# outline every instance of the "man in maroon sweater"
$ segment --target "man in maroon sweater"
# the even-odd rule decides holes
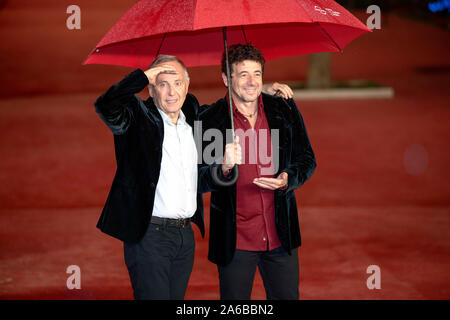
[[[316,167],[315,157],[310,144],[302,117],[293,100],[276,97],[262,93],[263,83],[264,59],[260,51],[251,45],[233,45],[229,51],[229,61],[231,68],[231,90],[236,141],[223,146],[223,159],[211,165],[202,164],[199,169],[200,180],[210,185],[211,194],[209,259],[218,265],[221,299],[250,299],[255,272],[258,267],[264,283],[268,299],[299,299],[299,273],[298,248],[301,244],[296,201],[294,191],[309,179]],[[229,136],[231,124],[228,95],[204,110],[200,110],[200,118],[203,132],[210,129],[219,130],[223,137]],[[235,164],[239,164],[239,177],[236,183],[230,186],[221,186],[215,183],[211,176],[215,166],[220,166],[219,175],[224,180],[230,179],[233,174],[231,170]],[[227,87],[224,58],[222,62],[223,80]],[[207,150],[206,141],[203,150]]]

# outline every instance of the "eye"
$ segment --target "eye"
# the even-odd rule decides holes
[[[178,86],[182,86],[182,82],[180,81],[178,81],[174,83],[176,84],[174,85]]]
[[[164,88],[166,85],[166,83],[164,82],[160,83],[158,85],[159,88]]]

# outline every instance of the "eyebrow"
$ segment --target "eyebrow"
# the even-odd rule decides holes
[[[237,74],[240,75],[241,75],[245,73],[252,73],[248,71],[242,71]],[[252,72],[255,73],[253,74],[258,73],[262,74],[262,71],[261,70],[257,70]]]
[[[178,81],[182,82],[185,81],[181,78],[177,78],[175,79],[172,81],[173,80],[168,81],[170,80],[157,80],[157,84],[158,83],[167,82],[165,83],[174,82],[178,82]]]

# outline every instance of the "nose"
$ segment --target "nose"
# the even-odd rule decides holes
[[[171,96],[175,95],[175,87],[173,85],[169,85],[168,95]]]
[[[247,83],[248,85],[252,85],[255,84],[255,77],[253,75],[249,75],[247,78]]]

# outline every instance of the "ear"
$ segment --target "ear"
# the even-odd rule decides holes
[[[222,73],[222,77],[225,87],[228,87],[228,83],[226,74],[224,73]]]

